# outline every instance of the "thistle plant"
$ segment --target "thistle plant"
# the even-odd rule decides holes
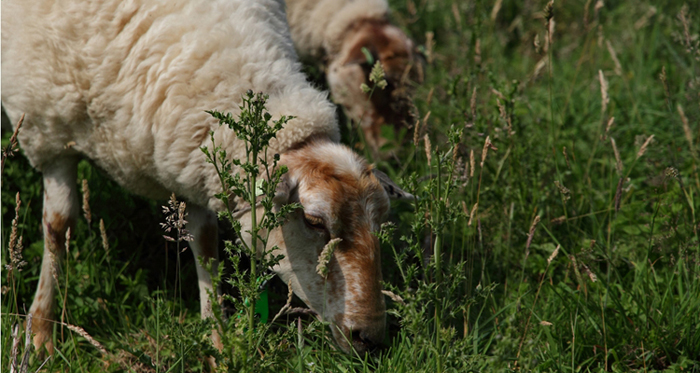
[[[268,327],[255,322],[255,306],[260,294],[262,285],[274,276],[267,268],[274,266],[283,257],[270,254],[278,247],[268,247],[269,234],[275,228],[280,226],[289,212],[301,207],[298,203],[284,205],[275,211],[273,200],[277,187],[287,170],[286,166],[278,164],[280,158],[278,154],[268,155],[268,149],[270,142],[288,121],[294,117],[284,116],[274,121],[265,106],[268,95],[249,91],[242,97],[243,101],[238,118],[229,113],[225,114],[215,111],[207,112],[220,121],[219,125],[225,125],[236,133],[237,137],[245,144],[245,159],[230,159],[225,150],[214,142],[213,132],[210,134],[213,148],[201,147],[208,162],[214,165],[222,185],[222,192],[216,195],[227,208],[218,216],[229,222],[239,238],[245,233],[250,235],[250,242],[240,238],[236,243],[226,241],[226,251],[233,264],[234,273],[226,280],[240,292],[241,298],[237,299],[230,296],[223,296],[235,305],[235,309],[244,312],[246,322],[242,329],[247,337],[247,348],[237,348],[233,353],[241,353],[245,356],[233,356],[232,364],[241,363],[243,367],[257,357],[257,352]],[[249,207],[234,211],[230,202],[235,200],[242,206],[249,206],[250,229],[244,232],[239,218],[246,213]],[[247,272],[239,267],[240,254],[250,257],[250,268]],[[232,342],[224,331],[221,339],[225,347]],[[219,310],[214,310],[215,316],[221,322],[222,318]]]

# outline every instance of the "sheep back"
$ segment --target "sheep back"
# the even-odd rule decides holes
[[[228,128],[223,128],[204,110],[218,110],[238,114],[242,95],[248,90],[261,91],[270,95],[267,106],[274,119],[284,114],[297,116],[278,135],[271,145],[269,153],[280,153],[312,136],[321,135],[339,141],[339,135],[334,108],[326,96],[307,83],[291,41],[282,3],[274,0],[199,0],[125,1],[117,0],[81,1],[3,0],[2,25],[2,102],[11,120],[15,121],[24,112],[26,117],[20,136],[20,144],[33,166],[41,170],[58,157],[81,155],[90,159],[122,185],[134,192],[151,198],[165,198],[171,191],[197,204],[218,210],[223,207],[211,196],[222,189],[216,175],[199,148],[210,145],[210,131],[231,157],[243,158],[245,147]]]

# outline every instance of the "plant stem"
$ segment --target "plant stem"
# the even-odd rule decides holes
[[[253,289],[257,291],[257,271],[256,267],[257,257],[257,248],[258,226],[256,216],[256,173],[251,171],[249,182],[249,191],[251,211],[251,233],[250,260],[251,269],[250,278],[253,288]],[[248,327],[249,347],[252,346],[254,333],[253,333],[255,309],[255,298],[249,300],[248,311]],[[257,161],[258,149],[257,143],[252,146],[252,161],[254,165]]]

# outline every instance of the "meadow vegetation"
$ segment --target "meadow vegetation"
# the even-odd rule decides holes
[[[158,203],[128,194],[86,161],[78,168],[89,203],[72,236],[59,274],[55,356],[47,360],[24,346],[23,323],[38,281],[43,244],[41,232],[41,177],[19,153],[5,160],[2,178],[2,371],[26,353],[28,370],[84,372],[103,371],[161,372],[208,371],[205,356],[217,356],[220,371],[407,372],[529,371],[574,372],[679,371],[700,372],[700,171],[700,24],[697,4],[669,1],[662,6],[650,1],[544,1],[392,0],[393,20],[417,41],[425,56],[425,83],[416,88],[414,99],[418,121],[397,131],[387,125],[381,156],[363,147],[362,134],[340,115],[344,143],[352,145],[419,200],[394,202],[389,220],[380,230],[384,287],[393,294],[388,300],[388,331],[383,348],[368,356],[346,355],[335,349],[328,327],[304,312],[286,313],[263,324],[255,316],[251,300],[260,297],[262,280],[272,276],[229,243],[220,273],[228,300],[216,303],[216,320],[200,320],[194,261],[183,242],[165,241],[157,220],[165,220]],[[271,315],[304,306],[294,298],[289,304],[287,285],[274,278],[267,282]],[[220,355],[208,341],[212,328],[221,328],[225,349]],[[11,133],[2,134],[2,147],[9,146]],[[256,194],[254,181],[240,193]],[[252,122],[265,124],[263,109]],[[323,75],[309,66],[311,80]]]

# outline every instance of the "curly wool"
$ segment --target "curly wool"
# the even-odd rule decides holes
[[[228,128],[221,127],[205,110],[216,110],[238,114],[242,95],[248,90],[269,93],[268,110],[274,119],[284,115],[295,115],[271,145],[270,153],[281,153],[313,136],[324,136],[338,142],[339,134],[334,108],[324,92],[320,92],[306,82],[292,44],[282,3],[272,0],[188,0],[132,1],[110,0],[52,2],[43,0],[3,0],[2,23],[2,102],[11,121],[27,113],[20,136],[21,145],[33,166],[40,170],[61,157],[86,156],[129,190],[147,197],[165,199],[172,191],[198,205],[220,210],[223,206],[213,197],[221,188],[213,166],[207,163],[199,147],[210,146],[209,132],[214,131],[215,140],[231,157],[242,158],[245,154],[244,146]]]
[[[343,40],[343,35],[351,25],[359,20],[386,20],[389,10],[387,0],[286,0],[287,14],[293,41],[302,58],[310,58],[317,59],[327,55],[335,55],[340,51]]]

